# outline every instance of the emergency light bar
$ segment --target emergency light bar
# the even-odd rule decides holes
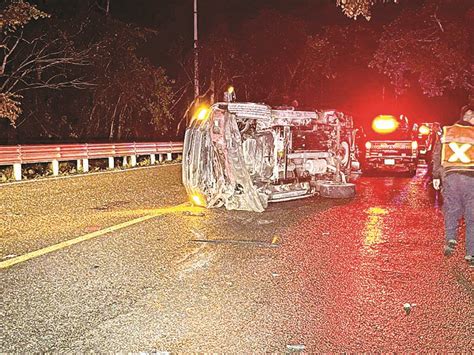
[[[375,132],[383,134],[386,134],[394,132],[398,127],[399,123],[395,117],[390,115],[379,115],[373,120],[372,124],[372,128]]]

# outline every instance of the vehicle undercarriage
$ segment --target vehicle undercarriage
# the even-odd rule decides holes
[[[285,201],[311,196],[318,193],[325,197],[342,198],[352,197],[355,193],[355,186],[347,181],[352,168],[357,165],[354,140],[355,132],[353,128],[352,118],[334,110],[318,111],[297,111],[290,109],[272,109],[266,105],[250,103],[219,103],[212,106],[206,117],[194,118],[186,132],[183,153],[183,181],[188,193],[196,203],[208,207],[217,207],[224,206],[228,209],[264,211],[269,202]]]

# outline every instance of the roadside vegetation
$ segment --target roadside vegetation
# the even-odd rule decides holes
[[[469,99],[473,99],[474,6],[471,0],[379,0],[328,0],[324,2],[307,0],[276,5],[272,8],[256,7],[252,16],[237,18],[229,14],[215,15],[216,9],[201,5],[202,29],[199,44],[200,72],[200,102],[211,103],[222,99],[221,93],[231,84],[237,89],[237,100],[260,102],[276,105],[298,104],[300,108],[333,107],[350,112],[357,119],[384,109],[400,108],[413,109],[415,100],[425,100],[425,113],[441,115],[452,112]],[[113,0],[65,0],[47,1],[5,0],[0,5],[0,144],[88,142],[152,141],[182,139],[194,95],[191,13],[188,2],[176,0],[176,13],[189,14],[170,21],[160,15],[161,1],[138,5],[132,2]]]

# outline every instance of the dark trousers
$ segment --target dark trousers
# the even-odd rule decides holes
[[[457,173],[451,173],[446,175],[443,181],[443,186],[442,191],[444,203],[443,209],[445,221],[445,234],[446,240],[453,239],[458,240],[457,231],[460,220],[463,216],[466,224],[466,255],[474,255],[474,177]]]

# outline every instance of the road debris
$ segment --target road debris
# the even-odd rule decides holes
[[[271,243],[273,246],[278,246],[279,242],[279,238],[278,236],[274,236]]]
[[[10,254],[8,255],[7,255],[2,258],[3,260],[8,259],[9,259],[17,257],[18,256],[14,254]]]
[[[305,350],[305,345],[301,344],[296,344],[292,345],[287,345],[287,350],[293,352],[300,352]]]
[[[130,201],[111,201],[113,202],[106,203],[92,208],[93,210],[106,211],[117,208],[122,207],[130,203]]]
[[[405,303],[403,306],[404,312],[405,310],[406,315],[409,315],[412,309],[412,308],[416,306],[416,304]]]
[[[182,214],[185,216],[190,216],[201,217],[205,216],[205,213],[203,212],[198,212],[184,211]]]
[[[194,228],[192,228],[191,231],[195,236],[201,239],[203,239],[205,237],[204,233]]]
[[[89,226],[85,228],[85,232],[90,233],[95,232],[101,230],[101,226]]]
[[[198,243],[223,244],[235,244],[248,245],[252,245],[260,247],[268,247],[272,248],[279,247],[279,245],[277,244],[273,244],[256,240],[249,240],[227,239],[203,239],[199,238],[201,239],[194,239],[190,241]]]

